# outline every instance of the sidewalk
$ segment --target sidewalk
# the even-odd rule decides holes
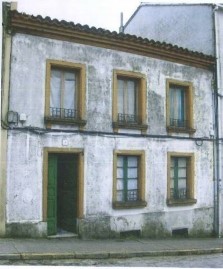
[[[202,254],[223,253],[223,239],[210,238],[206,239],[146,239],[120,239],[98,240],[85,240],[74,238],[48,239],[11,239],[2,238],[0,241],[0,260],[8,260],[13,259],[17,260],[28,259],[32,260],[53,259],[96,259],[119,258],[124,258],[148,256],[179,255],[193,255]]]

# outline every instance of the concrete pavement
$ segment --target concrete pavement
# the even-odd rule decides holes
[[[140,238],[130,239],[119,239],[97,240],[84,240],[76,238],[32,239],[22,239],[2,238],[0,241],[0,265],[2,260],[29,260],[56,259],[95,259],[118,258],[124,258],[150,256],[189,255],[204,254],[223,253],[223,238],[219,239],[215,238],[195,239],[188,238],[164,239],[144,239]]]

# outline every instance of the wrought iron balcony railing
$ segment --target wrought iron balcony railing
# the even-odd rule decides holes
[[[138,199],[138,189],[134,189],[136,190],[128,190],[127,193],[127,200],[130,201],[137,201]]]
[[[78,114],[77,110],[72,109],[68,109],[60,108],[50,107],[50,118],[55,119],[77,119],[78,115]]]
[[[170,198],[175,199],[181,199],[179,200],[187,199],[188,197],[188,190],[185,188],[178,189],[178,190],[171,188],[170,193]]]
[[[118,123],[127,124],[139,124],[139,119],[137,115],[131,114],[124,114],[118,113]]]
[[[177,128],[189,128],[189,124],[188,120],[176,119],[170,118],[170,127]]]

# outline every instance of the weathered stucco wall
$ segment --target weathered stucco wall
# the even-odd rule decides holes
[[[214,43],[213,20],[212,5],[187,5],[180,4],[176,5],[172,4],[166,5],[154,5],[145,4],[140,6],[137,12],[128,23],[125,27],[125,33],[132,34],[157,41],[165,42],[178,45],[178,46],[195,51],[199,51],[207,54],[214,55]]]
[[[199,138],[209,138],[213,126],[212,103],[212,73],[206,70],[111,50],[53,40],[20,34],[16,34],[13,38],[11,76],[10,101],[10,110],[27,114],[27,120],[23,125],[44,128],[45,82],[46,59],[53,59],[85,64],[87,72],[86,81],[86,114],[87,124],[84,130],[107,132],[112,134],[94,135],[62,132],[35,134],[25,131],[13,130],[9,132],[7,194],[7,228],[8,234],[25,234],[33,236],[44,236],[46,232],[46,224],[43,220],[43,151],[44,147],[69,148],[80,148],[84,150],[84,218],[79,221],[79,234],[84,237],[102,237],[117,236],[121,231],[141,230],[143,236],[162,236],[171,234],[172,229],[188,228],[190,235],[211,234],[213,226],[213,145],[211,141],[204,141],[201,146],[196,145],[195,141],[189,139],[136,137],[115,135],[112,128],[112,75],[113,69],[118,69],[141,72],[147,76],[147,113],[149,127],[146,134],[161,135],[166,135],[166,79],[169,78],[192,82],[194,93],[194,119],[196,131],[193,136]],[[146,167],[145,194],[147,206],[141,209],[112,209],[113,157],[113,150],[144,150],[146,155]],[[181,152],[190,152],[195,154],[195,181],[194,190],[197,203],[190,206],[168,207],[166,203],[167,193],[167,153],[172,151]],[[67,145],[63,146],[63,139],[68,141]]]

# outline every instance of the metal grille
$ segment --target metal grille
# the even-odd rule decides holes
[[[77,119],[77,114],[78,116],[77,110],[72,109],[68,109],[60,108],[50,107],[50,116],[51,118],[64,119]]]
[[[188,120],[176,119],[170,118],[170,127],[186,128],[188,128]]]
[[[138,123],[138,119],[137,115],[128,114],[124,114],[118,113],[118,122],[121,123],[127,123],[129,124],[134,123]]]
[[[136,189],[134,190],[128,190],[127,193],[127,197],[128,201],[137,201],[138,199],[138,190]]]
[[[187,199],[187,194],[188,192],[186,188],[182,188],[177,190],[174,190],[172,187],[170,191],[171,198],[178,199]]]

